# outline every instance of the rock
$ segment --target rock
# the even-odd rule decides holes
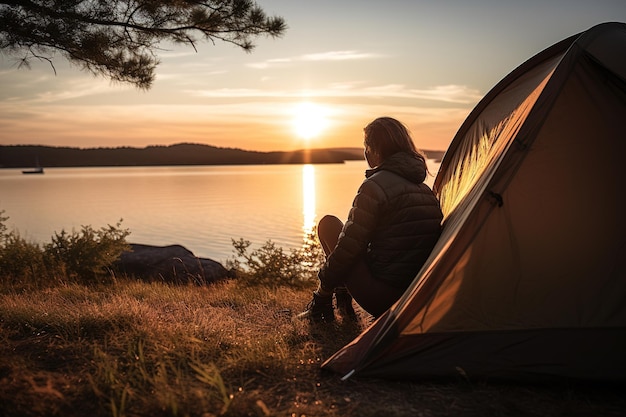
[[[157,279],[165,282],[176,283],[193,283],[202,285],[233,277],[233,273],[225,268],[222,264],[210,259],[197,257],[190,251],[181,245],[157,246],[138,244],[130,244],[132,250],[123,253],[116,264],[118,271],[142,279]]]

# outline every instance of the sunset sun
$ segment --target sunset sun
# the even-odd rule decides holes
[[[322,106],[308,102],[303,102],[295,106],[292,123],[294,130],[297,136],[303,139],[308,140],[318,136],[327,128],[329,123],[328,118],[328,110]]]

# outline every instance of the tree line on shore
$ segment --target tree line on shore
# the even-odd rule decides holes
[[[201,144],[182,143],[166,146],[150,146],[142,148],[132,147],[94,148],[57,147],[37,145],[12,145],[0,146],[0,168],[20,168],[36,166],[47,167],[121,166],[159,166],[182,165],[248,165],[271,164],[332,163],[342,163],[346,161],[363,159],[363,152],[361,148],[338,148],[264,152],[246,150],[235,148],[224,148]],[[443,151],[425,151],[428,157],[438,159],[443,155]]]

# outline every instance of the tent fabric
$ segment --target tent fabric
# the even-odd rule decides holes
[[[444,157],[434,185],[445,215],[442,235],[426,263],[400,300],[368,329],[326,361],[322,367],[346,376],[355,375],[395,378],[424,379],[463,377],[478,379],[543,380],[566,378],[593,380],[626,380],[626,211],[624,159],[626,150],[626,23],[605,23],[566,39],[541,52],[510,73],[483,98],[458,131]]]

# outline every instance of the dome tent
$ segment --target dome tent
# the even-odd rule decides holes
[[[458,131],[444,157],[434,185],[445,213],[442,235],[428,260],[400,300],[357,338],[321,365],[348,378],[352,374],[399,379],[443,379],[461,375],[473,379],[541,381],[566,378],[593,380],[626,380],[626,198],[621,195],[626,189],[626,23],[605,23],[563,40],[526,61],[496,85],[478,104]]]

